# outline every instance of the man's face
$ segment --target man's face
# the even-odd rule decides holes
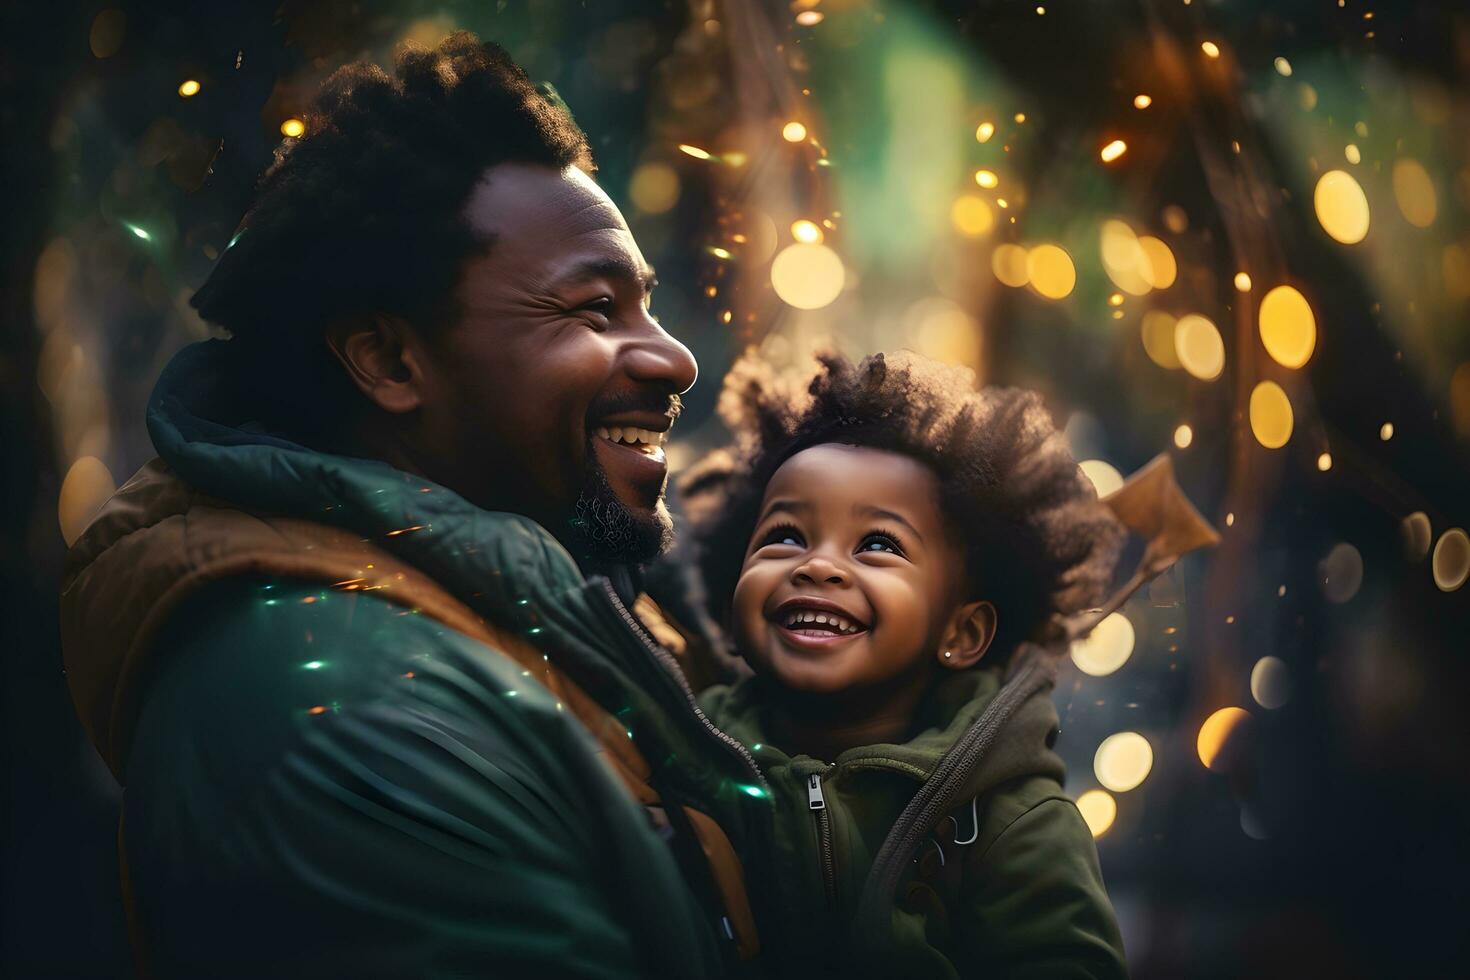
[[[661,445],[678,411],[678,395],[694,384],[698,367],[689,351],[660,327],[649,311],[653,276],[617,207],[582,170],[505,163],[490,169],[468,198],[464,214],[476,233],[491,244],[486,254],[467,261],[459,288],[461,319],[429,341],[431,384],[422,419],[447,484],[480,506],[523,513],[536,519],[578,551],[596,558],[633,562],[653,557],[668,542],[672,525],[662,497],[668,474]]]

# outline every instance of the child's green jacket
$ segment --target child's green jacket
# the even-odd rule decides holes
[[[781,935],[764,934],[769,962],[793,976],[1116,978],[1127,976],[1121,940],[1089,829],[1061,786],[1065,767],[1052,748],[1060,728],[1050,696],[1053,666],[1004,688],[1003,668],[993,666],[948,674],[922,706],[910,741],[853,748],[829,763],[806,756],[791,757],[766,741],[764,682],[760,677],[706,691],[701,702],[715,724],[750,747],[772,787],[777,807],[776,861]],[[932,834],[922,832],[923,818],[904,810],[931,776],[954,788],[943,796],[946,815]],[[874,867],[885,840],[902,821],[894,839]]]

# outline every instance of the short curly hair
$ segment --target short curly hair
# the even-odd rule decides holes
[[[229,330],[241,354],[268,368],[274,390],[288,397],[345,381],[322,342],[326,325],[355,314],[389,313],[428,331],[455,316],[455,290],[464,260],[493,244],[476,235],[463,218],[463,207],[485,170],[507,161],[595,171],[586,137],[550,86],[539,90],[503,49],[462,31],[449,36],[433,49],[407,45],[398,55],[393,76],[377,65],[361,62],[343,66],[323,82],[312,109],[305,115],[306,135],[283,142],[261,180],[241,228],[191,302],[205,320]]]
[[[782,463],[806,448],[831,442],[898,452],[928,466],[939,480],[941,512],[963,538],[970,598],[991,600],[999,614],[991,661],[1005,659],[1019,642],[1056,639],[1056,618],[1098,605],[1110,582],[1125,532],[1077,465],[1035,391],[990,387],[975,391],[973,373],[906,352],[873,355],[855,365],[837,354],[824,354],[805,392],[783,381],[755,353],[747,354],[731,370],[720,398],[719,412],[735,436],[732,446],[711,453],[680,479],[680,490],[715,619],[725,622],[748,541],[756,524],[766,485]]]

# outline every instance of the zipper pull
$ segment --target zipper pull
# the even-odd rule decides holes
[[[809,809],[815,811],[825,809],[826,805],[822,787],[820,773],[813,773],[808,778],[808,789]]]

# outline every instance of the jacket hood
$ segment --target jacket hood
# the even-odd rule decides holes
[[[251,548],[281,547],[281,537],[288,536],[306,578],[333,573],[320,556],[332,550],[340,561],[357,547],[371,570],[371,553],[389,552],[407,566],[442,584],[482,617],[513,628],[535,620],[566,645],[600,646],[584,602],[573,599],[588,587],[573,559],[545,529],[524,516],[481,510],[446,488],[380,462],[322,453],[261,430],[228,381],[229,341],[211,340],[184,348],[164,369],[147,408],[147,426],[160,458],[147,465],[108,501],[69,553],[62,585],[63,654],[70,686],[85,727],[116,775],[120,774],[126,747],[126,709],[138,661],[148,640],[179,599],[214,577],[251,572]]]

